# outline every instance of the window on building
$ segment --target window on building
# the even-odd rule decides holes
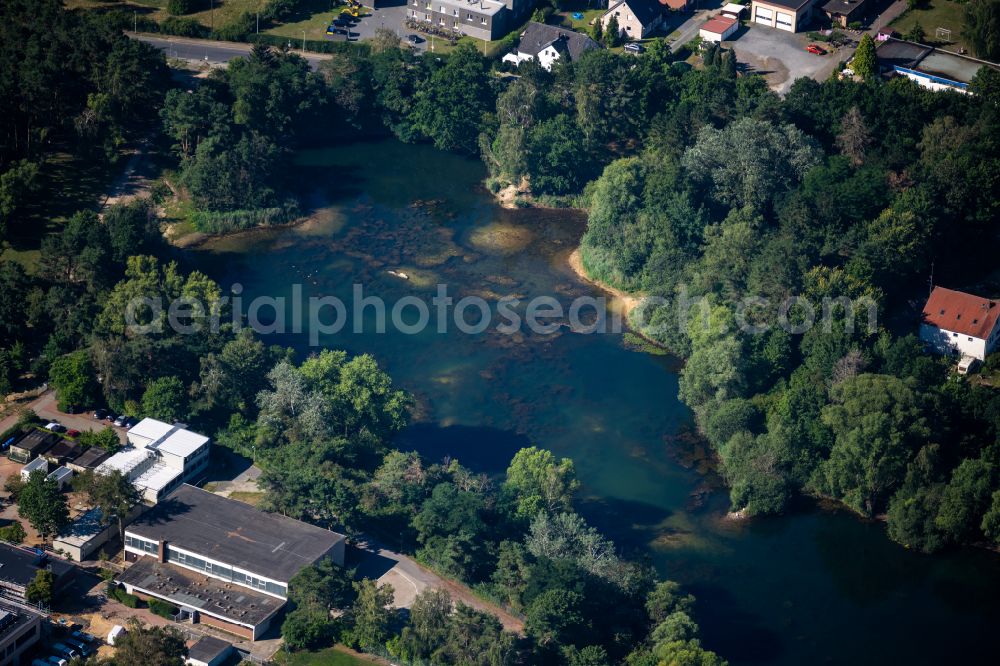
[[[128,534],[125,535],[125,545],[134,549],[147,553],[154,554],[158,554],[158,543],[139,538]]]
[[[971,341],[969,342],[973,341],[973,338],[972,337],[968,337],[968,341]]]
[[[487,20],[485,17],[481,19],[481,23],[482,25],[486,25],[487,24]]]

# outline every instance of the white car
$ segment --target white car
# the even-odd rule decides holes
[[[45,430],[46,429],[53,432],[63,432],[67,429],[57,421],[52,421],[45,426]]]

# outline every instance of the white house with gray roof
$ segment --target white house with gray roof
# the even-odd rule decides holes
[[[516,65],[529,60],[537,60],[544,69],[550,70],[556,61],[562,59],[569,61],[577,60],[587,51],[601,48],[596,42],[586,35],[559,27],[530,21],[522,33],[516,50],[504,56],[502,60]]]

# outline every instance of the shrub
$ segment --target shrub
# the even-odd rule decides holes
[[[167,17],[159,26],[159,31],[164,34],[186,37],[205,37],[209,36],[209,30],[193,19],[187,18]]]
[[[119,588],[113,583],[109,582],[108,596],[115,599],[127,607],[135,609],[139,607],[141,600],[135,595],[127,593],[123,588]]]
[[[10,543],[19,544],[23,543],[27,535],[23,527],[20,522],[16,521],[8,525],[0,528],[0,539],[1,539]]]
[[[167,7],[167,12],[173,16],[179,16],[192,13],[198,10],[201,3],[197,0],[168,0]]]
[[[172,619],[180,610],[176,607],[169,603],[155,599],[151,599],[148,603],[149,609],[155,614],[168,619]]]
[[[244,41],[256,32],[256,15],[249,12],[244,12],[237,17],[230,23],[214,31],[212,35],[214,39],[229,41]]]
[[[17,422],[12,426],[4,431],[0,436],[0,442],[4,442],[11,437],[20,434],[24,428],[31,425],[40,424],[42,420],[30,409],[25,409],[19,413]]]

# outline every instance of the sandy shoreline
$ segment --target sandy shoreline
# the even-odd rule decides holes
[[[578,247],[569,254],[568,263],[575,274],[583,281],[593,285],[613,296],[612,307],[620,308],[627,323],[631,314],[642,301],[642,297],[630,293],[594,279],[588,275],[582,263],[581,249]]]

